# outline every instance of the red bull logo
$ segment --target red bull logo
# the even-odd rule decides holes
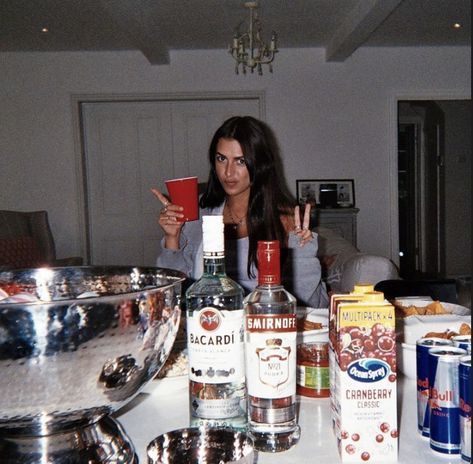
[[[433,403],[437,404],[440,403],[446,403],[449,405],[453,403],[454,403],[454,394],[453,390],[447,390],[443,392],[439,392],[436,388],[431,388],[430,390],[431,408]]]
[[[419,378],[417,379],[417,383],[418,389],[428,389],[429,387],[428,377],[424,377],[426,378]]]

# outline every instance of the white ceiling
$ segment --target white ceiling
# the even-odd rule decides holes
[[[226,49],[238,25],[242,22],[242,30],[247,30],[248,12],[244,7],[244,0],[0,0],[0,51],[126,50],[140,50],[152,64],[169,64],[169,51],[181,49]],[[259,0],[259,14],[263,28],[263,39],[269,40],[272,29],[278,33],[278,45],[280,49],[296,47],[325,47],[327,61],[344,61],[361,46],[471,46],[471,0]],[[464,26],[457,31],[451,26],[457,21]],[[40,32],[43,27],[49,28],[48,34]]]

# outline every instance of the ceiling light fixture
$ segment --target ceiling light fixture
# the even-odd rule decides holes
[[[455,23],[451,26],[455,29],[460,29],[462,26],[463,25],[457,22]]]
[[[257,2],[247,2],[243,5],[249,9],[250,16],[249,21],[249,30],[241,35],[239,33],[239,26],[234,36],[232,44],[229,48],[229,52],[236,61],[235,72],[239,75],[239,67],[241,66],[244,75],[248,67],[253,74],[255,67],[259,75],[263,75],[262,66],[268,64],[270,73],[273,73],[272,64],[276,52],[278,52],[276,41],[277,41],[277,35],[273,30],[269,46],[265,44],[261,37],[261,24],[256,11],[258,7]]]
[[[43,27],[41,30],[42,33],[46,33],[50,31],[49,30],[47,27]]]

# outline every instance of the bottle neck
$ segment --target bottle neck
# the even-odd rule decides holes
[[[257,288],[266,290],[273,291],[279,290],[284,288],[280,282],[278,283],[271,284],[265,283],[259,283],[257,284]]]
[[[258,286],[262,286],[273,287],[281,286],[281,281],[279,260],[272,259],[260,264],[260,267],[258,275]]]
[[[261,274],[261,272],[258,276],[258,286],[261,287],[276,287],[281,286],[281,282],[280,275],[270,274]]]
[[[278,286],[281,284],[280,265],[280,253],[279,242],[275,240],[271,241],[258,241],[257,257],[258,259],[258,286]]]
[[[203,270],[204,274],[211,275],[221,275],[226,273],[225,266],[225,257],[220,255],[219,257],[213,256],[205,256],[204,254],[203,265],[204,269]]]

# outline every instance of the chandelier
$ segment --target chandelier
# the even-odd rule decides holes
[[[269,46],[265,44],[261,37],[261,23],[258,18],[256,11],[258,7],[257,2],[247,2],[243,5],[249,9],[250,16],[249,23],[249,31],[239,35],[239,31],[234,35],[232,44],[229,48],[229,52],[236,61],[235,70],[236,74],[239,74],[239,68],[241,64],[243,74],[245,74],[248,67],[253,74],[255,67],[259,75],[263,75],[262,66],[268,64],[270,73],[274,72],[271,64],[274,59],[275,54],[278,50],[276,45],[277,35],[273,30]]]

